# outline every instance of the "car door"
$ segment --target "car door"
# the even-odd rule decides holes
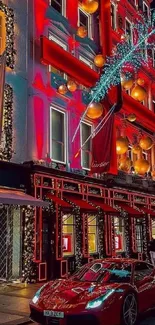
[[[140,312],[149,309],[152,305],[152,297],[153,293],[152,284],[152,270],[149,268],[147,263],[140,261],[138,262],[136,262],[134,268],[134,284],[138,291],[138,295],[139,307]]]

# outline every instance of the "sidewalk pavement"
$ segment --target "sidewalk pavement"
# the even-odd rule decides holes
[[[0,325],[4,324],[5,325],[14,325],[25,324],[29,324],[31,323],[29,319],[29,303],[35,293],[42,284],[40,283],[38,284],[29,285],[21,284],[0,284]]]

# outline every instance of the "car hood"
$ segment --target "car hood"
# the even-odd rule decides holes
[[[53,308],[64,308],[68,308],[68,305],[73,306],[74,305],[87,303],[87,302],[107,293],[109,290],[114,289],[120,287],[120,284],[109,284],[111,285],[106,284],[104,285],[92,283],[66,280],[57,280],[52,283],[52,282],[47,285],[41,294],[39,301],[39,303],[40,307],[48,309],[52,307]]]

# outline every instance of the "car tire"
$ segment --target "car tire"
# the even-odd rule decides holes
[[[136,296],[134,292],[129,292],[124,298],[122,308],[122,325],[135,325],[137,323],[138,313],[138,305]]]

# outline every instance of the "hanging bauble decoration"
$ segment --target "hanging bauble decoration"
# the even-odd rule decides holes
[[[155,179],[155,171],[154,169],[151,173],[152,178]]]
[[[132,87],[134,83],[134,80],[132,78],[128,79],[124,76],[122,76],[121,79],[121,83],[122,87],[126,90],[130,90]]]
[[[147,95],[146,90],[142,87],[138,85],[137,85],[132,89],[131,93],[131,97],[140,102],[144,101],[145,100]]]
[[[140,175],[146,175],[144,174],[150,171],[150,165],[148,161],[144,159],[139,159],[137,160],[136,160],[134,164],[135,172],[139,174]]]
[[[125,172],[129,171],[132,165],[132,162],[129,157],[122,157],[124,158],[120,158],[118,164],[119,171],[120,170],[125,171]]]
[[[116,150],[118,155],[119,155],[123,154],[127,152],[129,143],[127,138],[122,136],[121,136],[117,138],[116,143]]]
[[[66,85],[64,83],[62,86],[61,84],[58,88],[58,92],[59,94],[64,95],[66,94],[68,90]]]
[[[127,120],[131,122],[135,122],[136,120],[136,116],[133,112],[132,114],[129,114],[127,118]]]
[[[94,59],[94,63],[97,67],[102,68],[104,66],[105,62],[105,60],[102,54],[97,54],[99,55],[96,55]]]
[[[137,155],[141,153],[142,151],[141,147],[139,146],[141,145],[135,144],[132,148],[132,153]]]
[[[153,142],[151,138],[147,136],[143,136],[140,140],[139,144],[142,149],[145,150],[150,150],[152,148],[153,144]]]
[[[144,86],[145,82],[144,79],[138,78],[137,80],[137,84],[140,86]]]
[[[77,35],[81,38],[85,38],[87,35],[87,31],[86,27],[82,26],[79,26],[77,30]]]
[[[98,0],[83,0],[81,6],[84,11],[90,14],[92,14],[96,12],[99,6],[99,4]]]
[[[69,80],[67,83],[67,87],[70,92],[75,92],[77,89],[77,85],[73,80]]]
[[[92,103],[89,105],[88,106],[87,115],[86,113],[87,117],[88,117],[92,119],[96,119],[100,117],[101,117],[101,116],[103,113],[103,108],[102,104],[93,102],[94,103]]]

